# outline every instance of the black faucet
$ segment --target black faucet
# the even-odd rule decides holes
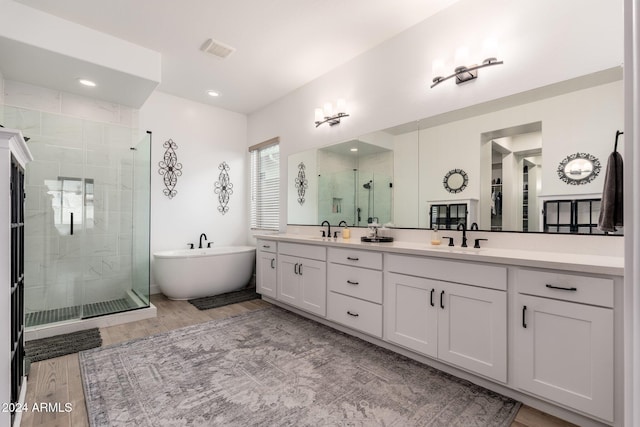
[[[340,227],[344,224],[345,227],[348,227],[348,225],[346,221],[345,220],[341,220],[338,225],[338,227]]]
[[[202,240],[204,236],[205,241],[206,239],[207,241],[207,237],[205,233],[203,233],[200,235],[199,242],[199,248],[203,248]]]
[[[461,247],[467,247],[467,242],[466,231],[467,231],[466,227],[466,223],[463,222],[458,224],[457,229],[458,231],[461,230],[461,226],[462,228],[462,242]]]
[[[331,230],[329,221],[326,220],[321,223],[321,226],[327,225],[327,230],[325,235],[325,230],[322,230],[322,237],[331,237]]]
[[[475,222],[474,221],[469,229],[470,230],[479,230],[478,224]]]

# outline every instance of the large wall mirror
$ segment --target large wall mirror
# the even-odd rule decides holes
[[[624,116],[622,71],[619,67],[463,109],[381,130],[349,140],[292,155],[288,160],[288,224],[317,225],[325,219],[336,225],[343,220],[351,226],[365,226],[372,220],[398,228],[431,228],[434,223],[456,225],[463,220],[469,226],[475,221],[481,230],[532,232],[557,232],[599,234],[596,225],[604,180],[604,172],[581,185],[570,185],[558,177],[558,164],[574,153],[589,153],[604,162],[613,150],[617,130],[623,130]],[[308,182],[305,205],[298,204],[295,182],[300,162],[305,162]],[[453,170],[464,170],[468,182],[458,191],[449,192],[442,179]],[[433,216],[452,215],[446,222]],[[624,155],[624,143],[617,148]]]

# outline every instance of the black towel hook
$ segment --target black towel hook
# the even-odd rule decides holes
[[[624,134],[624,132],[617,130],[616,133],[616,137],[615,141],[614,152],[617,152],[618,141],[618,137],[623,134]]]

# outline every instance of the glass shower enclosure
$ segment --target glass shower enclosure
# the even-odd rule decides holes
[[[20,115],[41,114],[40,125],[37,129],[28,129],[26,133],[32,135],[28,145],[35,159],[26,169],[25,266],[25,307],[27,328],[149,307],[150,164],[151,134],[139,135],[137,131],[125,127],[36,112],[20,111]]]

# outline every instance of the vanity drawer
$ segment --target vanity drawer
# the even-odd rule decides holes
[[[446,281],[485,287],[500,290],[507,290],[507,268],[499,266],[473,263],[474,262],[449,261],[438,258],[396,255],[385,255],[386,270],[392,272],[420,277],[436,279]]]
[[[326,247],[317,245],[309,245],[293,243],[283,242],[279,242],[278,247],[278,253],[298,257],[312,259],[323,261],[327,260],[326,259]]]
[[[329,261],[333,263],[356,266],[366,268],[382,270],[382,253],[378,252],[367,251],[339,248],[329,248]]]
[[[571,274],[551,272],[535,270],[519,269],[516,274],[517,280],[518,292],[533,295],[606,307],[613,307],[614,289],[614,283],[613,279],[592,277],[575,274]]]
[[[382,303],[382,271],[378,271],[369,269],[347,266],[339,264],[330,263],[328,270],[328,290],[333,291],[380,304]]]
[[[266,252],[273,253],[277,252],[277,242],[275,241],[265,240],[259,239],[257,242],[257,250],[262,252]]]
[[[382,306],[377,304],[340,294],[329,292],[327,306],[327,318],[331,320],[356,330],[362,331],[367,334],[381,338],[382,336]]]

